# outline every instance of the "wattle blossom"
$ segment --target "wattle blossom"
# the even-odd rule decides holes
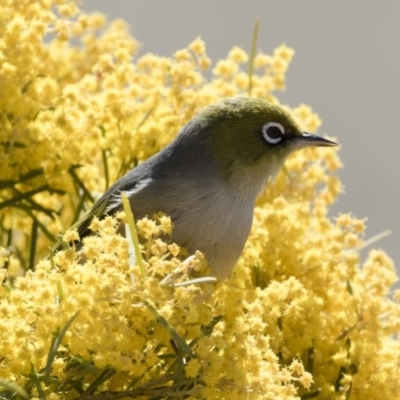
[[[343,189],[336,172],[342,167],[335,148],[311,148],[292,154],[279,174],[257,201],[252,231],[232,276],[224,282],[198,281],[191,284],[187,280],[209,275],[208,264],[200,252],[188,258],[183,248],[164,241],[174,228],[169,218],[161,213],[136,223],[145,276],[137,262],[130,262],[132,250],[127,240],[116,233],[118,224],[127,220],[124,212],[91,223],[92,235],[84,238],[82,248],[66,245],[79,237],[71,226],[115,180],[171,142],[181,127],[205,106],[229,96],[249,95],[248,53],[235,46],[224,59],[212,62],[207,55],[205,42],[198,38],[168,58],[150,54],[136,56],[138,45],[123,21],[108,23],[104,15],[83,13],[75,2],[59,1],[4,0],[0,6],[0,282],[0,397],[70,399],[113,392],[120,395],[165,398],[179,395],[194,399],[379,399],[400,399],[399,292],[391,293],[391,287],[397,279],[392,261],[382,250],[372,250],[364,261],[359,254],[368,237],[364,220],[348,214],[330,218],[327,211]],[[251,95],[279,104],[276,91],[285,88],[285,74],[295,52],[283,44],[270,55],[259,52],[254,59]],[[322,121],[307,104],[288,109],[305,131],[317,132]],[[61,233],[66,249],[46,258]]]

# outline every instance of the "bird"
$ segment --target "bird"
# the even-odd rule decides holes
[[[103,218],[108,215],[113,215],[122,210],[122,193],[128,197],[133,214],[136,220],[162,212],[170,216],[173,226],[170,242],[185,247],[191,255],[198,250],[203,253],[210,267],[211,276],[221,280],[229,277],[243,250],[251,228],[256,199],[269,182],[273,181],[287,157],[296,150],[314,146],[334,147],[337,143],[317,135],[303,132],[293,118],[284,108],[260,98],[248,97],[231,97],[206,107],[184,126],[173,141],[163,149],[131,170],[114,183],[97,201],[75,226],[80,238],[92,234],[89,228],[93,217]]]

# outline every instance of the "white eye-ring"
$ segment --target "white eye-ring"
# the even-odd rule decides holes
[[[282,140],[282,136],[285,132],[284,128],[280,123],[274,122],[269,122],[262,127],[262,131],[264,139],[269,143],[271,144],[275,144],[281,141]]]

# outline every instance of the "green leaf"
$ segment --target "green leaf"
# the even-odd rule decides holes
[[[98,369],[80,355],[76,355],[72,354],[72,355],[86,371],[91,374],[95,374],[99,373],[99,369]]]
[[[49,185],[42,185],[42,186],[20,194],[0,203],[0,209],[2,209],[8,207],[16,207],[16,205],[20,202],[29,198],[39,193],[47,191],[49,192],[53,192],[61,194],[65,194],[65,191],[51,188]]]
[[[117,178],[119,178],[125,174],[129,168],[135,167],[138,163],[138,159],[134,156],[129,159],[121,163],[121,166],[119,171],[117,175]],[[143,118],[138,125],[136,129],[136,133],[138,132],[141,127],[148,118],[152,112],[153,110],[154,109],[150,109],[144,116]]]
[[[43,169],[41,168],[39,169],[35,169],[30,171],[26,174],[19,177],[20,178],[16,181],[12,180],[8,180],[0,181],[0,189],[3,189],[11,187],[19,183],[22,183],[34,178],[40,175],[43,175]]]
[[[90,395],[95,393],[99,386],[110,378],[116,373],[116,369],[105,369],[105,370],[101,372],[99,376],[95,379],[85,391],[84,394],[86,395]]]
[[[59,280],[57,283],[57,291],[59,299],[62,300],[64,299],[64,294],[62,284]]]
[[[54,259],[55,253],[53,249],[54,248],[49,248],[49,252],[48,259],[49,259],[51,264],[51,268],[54,269],[55,267]]]
[[[129,224],[124,223],[125,233],[125,235],[128,240],[129,252],[129,265],[132,266],[136,264],[136,258],[135,247],[133,241],[132,236],[130,232]]]
[[[214,318],[209,325],[205,326],[202,327],[201,335],[197,336],[196,338],[192,339],[189,345],[192,348],[199,340],[202,336],[210,337],[215,327],[223,318],[222,316],[218,316]]]
[[[18,207],[21,208],[25,210],[25,211],[30,217],[38,226],[43,232],[48,239],[52,242],[55,242],[56,240],[55,236],[51,233],[50,233],[45,225],[37,219],[37,217],[32,213],[31,209],[27,208],[24,208],[20,206]]]
[[[38,233],[38,224],[36,219],[34,219],[32,223],[31,238],[30,243],[29,264],[28,266],[29,270],[33,270],[34,268],[35,257]]]
[[[77,206],[75,207],[75,211],[73,219],[71,223],[71,226],[76,224],[79,219],[80,216],[85,204],[85,196],[79,196],[79,200]]]
[[[2,387],[6,388],[7,390],[24,398],[24,399],[28,399],[30,398],[28,394],[25,390],[15,383],[6,381],[6,380],[0,378],[0,392],[2,389]]]
[[[108,163],[107,150],[103,149],[101,151],[102,155],[102,159],[104,168],[105,186],[105,190],[107,190],[109,186],[109,170]],[[101,131],[103,137],[107,136],[106,135],[106,129],[103,127],[105,126],[99,126],[99,128]]]
[[[178,348],[180,348],[185,353],[193,358],[193,352],[189,345],[179,335],[175,330],[168,322],[165,318],[161,316],[153,306],[145,299],[141,298],[141,299],[146,306],[151,312],[159,324],[165,328],[175,342]]]
[[[351,282],[347,277],[346,282],[346,287],[349,294],[351,295],[355,294],[353,292],[352,284],[351,286]]]
[[[42,386],[40,378],[32,363],[31,368],[31,372],[30,376],[32,377],[33,383],[34,383],[36,387],[40,398],[42,399],[46,399],[46,395],[42,387]]]
[[[181,347],[179,345],[178,350],[177,359],[178,365],[176,373],[176,379],[177,387],[180,387],[182,383],[184,376],[184,367],[186,363],[183,351]]]
[[[195,284],[208,283],[213,283],[217,282],[217,279],[213,277],[200,277],[202,278],[198,278],[174,284],[171,284],[171,286],[176,287],[182,287],[191,285]]]
[[[54,210],[45,208],[43,206],[36,202],[31,198],[26,198],[25,201],[30,204],[27,205],[23,204],[19,204],[18,207],[24,210],[33,210],[37,211],[42,212],[45,214],[54,221],[55,219],[54,215],[52,215],[57,213]],[[18,194],[18,195],[22,193],[18,191],[14,188],[13,187],[14,192]]]
[[[13,290],[12,289],[9,285],[5,284],[2,284],[2,286],[7,293],[9,293]]]
[[[71,317],[57,335],[54,336],[50,347],[46,365],[45,370],[45,381],[48,382],[50,377],[50,374],[53,362],[55,358],[59,347],[62,341],[65,334],[71,325],[75,318],[79,315],[80,311],[79,309],[72,317]]]
[[[249,69],[248,73],[249,79],[248,91],[248,95],[251,96],[252,89],[252,85],[253,85],[252,81],[254,70],[254,61],[257,49],[257,45],[259,32],[259,26],[260,20],[257,18],[254,25],[253,32],[252,40],[251,49],[249,60]]]
[[[61,250],[61,249],[67,251],[65,250],[69,250],[71,247],[69,243],[63,239],[63,235],[61,234],[59,234],[59,240],[55,247],[53,247],[52,251],[54,256],[55,252],[54,249],[56,249],[56,251]],[[61,244],[61,248],[60,246]]]
[[[125,193],[122,193],[122,201],[124,210],[126,214],[126,218],[129,226],[129,229],[133,244],[136,258],[142,278],[146,278],[146,273],[140,251],[139,242],[137,232],[135,228],[135,223],[133,214],[130,205],[129,201]]]
[[[104,168],[105,184],[105,190],[107,190],[109,186],[109,173],[108,160],[106,152],[106,150],[102,150],[102,159]]]
[[[386,230],[368,239],[357,249],[358,251],[362,250],[371,245],[374,244],[384,238],[391,235],[392,233],[392,231],[388,230]]]
[[[302,400],[306,400],[318,397],[321,392],[321,389],[317,389],[319,390],[312,392],[301,395],[300,398]]]
[[[94,199],[91,194],[87,189],[86,187],[75,171],[75,169],[70,167],[68,171],[71,176],[73,180],[83,192],[86,197],[92,202],[94,203]]]
[[[314,347],[310,347],[307,351],[307,359],[306,368],[307,372],[312,373],[314,372],[314,358],[315,356],[314,351],[315,351]]]

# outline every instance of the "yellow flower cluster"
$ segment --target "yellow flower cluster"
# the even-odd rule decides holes
[[[219,283],[198,279],[191,283],[188,271],[194,270],[197,277],[207,274],[207,267],[200,252],[182,262],[184,250],[164,241],[174,227],[164,214],[137,222],[145,276],[132,258],[132,249],[127,240],[114,232],[125,213],[92,222],[93,235],[85,238],[81,249],[67,248],[50,259],[42,259],[48,248],[114,180],[168,144],[186,122],[203,107],[228,96],[247,95],[251,81],[251,95],[278,103],[273,91],[285,88],[285,74],[294,52],[282,45],[271,55],[257,54],[253,61],[254,72],[251,78],[246,71],[249,58],[245,50],[235,47],[213,67],[211,80],[203,74],[212,65],[199,38],[169,58],[149,54],[136,58],[137,44],[121,20],[108,25],[103,15],[84,15],[75,2],[56,0],[4,0],[0,6],[0,234],[0,326],[0,393],[6,398],[90,399],[92,395],[163,398],[185,396],[195,399],[376,399],[400,399],[399,365],[400,293],[390,296],[390,286],[397,280],[392,262],[382,251],[372,250],[366,260],[361,260],[360,250],[364,245],[365,222],[346,214],[331,220],[327,211],[342,189],[336,171],[342,166],[334,149],[307,149],[290,157],[276,180],[257,201],[253,228],[242,256],[230,280]],[[306,131],[317,131],[321,121],[309,106],[303,105],[289,110]],[[77,239],[76,231],[68,231],[63,238],[65,242]]]

